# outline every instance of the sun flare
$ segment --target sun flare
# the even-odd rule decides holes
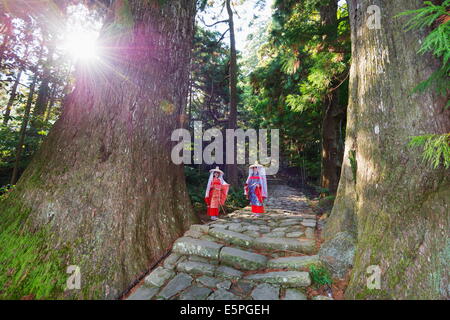
[[[97,34],[94,32],[85,32],[81,31],[77,32],[68,33],[65,40],[63,44],[63,48],[70,57],[76,61],[80,60],[87,61],[96,60],[99,56],[99,48],[97,42]]]

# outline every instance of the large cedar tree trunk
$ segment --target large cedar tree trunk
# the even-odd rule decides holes
[[[341,231],[351,231],[357,236],[357,248],[349,285],[346,292],[347,298],[369,299],[374,298],[390,298],[394,299],[411,298],[449,298],[449,271],[448,267],[449,251],[449,214],[450,196],[449,171],[442,168],[433,169],[421,160],[421,150],[409,148],[407,144],[412,136],[434,133],[445,133],[450,131],[449,110],[444,109],[445,99],[439,97],[431,90],[424,93],[411,94],[413,88],[438,68],[438,62],[428,55],[423,56],[416,53],[427,33],[414,30],[405,32],[405,18],[394,18],[401,11],[420,8],[422,1],[414,0],[382,1],[377,0],[349,0],[352,35],[352,58],[345,153],[337,197],[330,217],[325,228],[325,235],[328,240]],[[369,29],[366,24],[368,16],[367,9],[369,5],[378,5],[381,10],[381,29]],[[366,285],[369,276],[366,272],[369,265],[378,265],[381,270],[381,289],[368,289]]]
[[[43,246],[53,252],[33,264],[49,264],[44,259],[59,253],[60,262],[50,265],[64,276],[68,265],[79,265],[81,274],[81,290],[66,291],[67,295],[82,298],[116,298],[165,254],[172,244],[195,220],[186,189],[183,168],[173,164],[170,157],[172,144],[170,140],[172,131],[178,128],[182,110],[186,103],[188,79],[188,67],[193,35],[195,0],[152,1],[116,0],[112,7],[100,36],[104,49],[102,61],[79,67],[75,89],[65,101],[62,114],[37,154],[18,182],[17,190],[1,206],[0,214],[3,221],[14,221],[13,215],[22,214],[21,229],[22,235],[34,236],[37,231],[45,240]],[[0,224],[0,233],[8,229],[8,225]],[[27,270],[34,270],[31,264]]]

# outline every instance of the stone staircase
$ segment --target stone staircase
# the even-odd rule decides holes
[[[252,215],[249,207],[236,211],[213,222],[201,225],[194,225],[180,238],[174,243],[171,254],[146,277],[141,285],[133,289],[127,299],[136,300],[165,299],[196,300],[307,300],[306,288],[311,285],[309,266],[321,264],[317,254],[318,246],[316,240],[316,216],[307,203],[305,196],[295,189],[279,183],[270,186],[271,197],[266,203],[266,213],[257,218]],[[313,299],[332,299],[326,296],[317,296]]]

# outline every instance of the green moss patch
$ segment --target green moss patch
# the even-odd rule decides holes
[[[68,275],[65,272],[63,265],[64,258],[67,254],[67,249],[55,250],[48,245],[50,238],[47,228],[42,228],[38,230],[33,230],[27,221],[31,209],[25,209],[23,205],[15,203],[11,200],[5,200],[0,202],[0,244],[1,248],[0,253],[0,299],[18,299],[26,297],[37,299],[50,299],[60,297],[63,292]]]

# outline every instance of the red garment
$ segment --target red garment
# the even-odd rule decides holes
[[[208,207],[207,210],[207,215],[210,216],[219,216],[219,209],[217,208],[212,208]]]
[[[228,189],[229,185],[227,184],[222,185],[221,180],[217,178],[213,178],[210,188],[209,195],[205,200],[207,207],[207,214],[210,216],[219,216],[219,207],[224,205],[227,197]]]
[[[251,208],[252,212],[255,213],[264,213],[264,206],[260,206],[252,205]]]
[[[263,199],[261,187],[258,185],[255,189],[255,193],[258,199],[262,204],[264,199],[264,197]]]

